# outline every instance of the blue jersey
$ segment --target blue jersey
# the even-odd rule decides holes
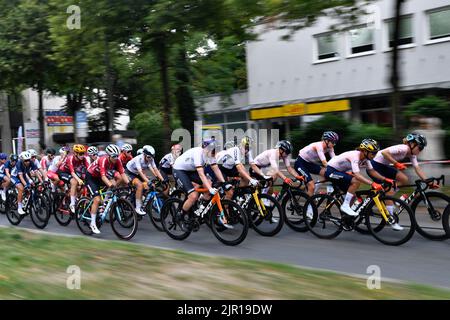
[[[36,165],[32,162],[31,161],[29,166],[25,166],[25,165],[22,160],[19,160],[16,165],[11,172],[11,175],[14,176],[19,176],[17,175],[22,174],[24,175],[29,174],[33,171],[37,170],[37,169]]]
[[[14,169],[16,165],[12,166],[11,161],[9,160],[4,164],[3,169],[3,170],[8,169],[11,175],[13,169]],[[17,162],[16,163],[17,165]]]

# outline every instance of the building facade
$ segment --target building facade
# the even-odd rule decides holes
[[[247,112],[247,122],[253,127],[277,128],[281,130],[280,135],[327,112],[338,112],[350,119],[384,125],[391,125],[392,119],[390,111],[390,85],[393,32],[394,0],[380,0],[367,8],[368,15],[360,18],[360,23],[339,32],[333,32],[329,29],[338,22],[326,17],[320,18],[313,26],[297,31],[288,42],[280,38],[287,32],[260,24],[255,30],[259,35],[259,41],[247,42],[248,104],[240,110]],[[403,106],[427,94],[432,94],[450,98],[450,28],[450,0],[409,0],[405,2],[401,20],[400,41],[400,69]],[[221,109],[220,104],[213,107],[209,105],[210,112]]]

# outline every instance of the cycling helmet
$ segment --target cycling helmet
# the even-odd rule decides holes
[[[359,150],[364,151],[362,150],[372,153],[378,152],[380,149],[378,142],[372,139],[364,139],[361,143],[359,147]]]
[[[235,146],[234,141],[229,141],[227,142],[226,142],[224,146],[224,150],[227,150]]]
[[[123,145],[121,149],[123,151],[132,151],[133,149],[131,145],[126,143],[126,144]]]
[[[7,154],[3,153],[0,153],[0,160],[6,160],[8,158]]]
[[[106,148],[105,150],[107,154],[111,157],[118,157],[120,153],[120,150],[118,146],[114,144],[109,144]]]
[[[245,147],[249,146],[253,143],[253,139],[252,138],[248,136],[244,136],[241,140],[241,145]]]
[[[209,140],[204,140],[202,143],[202,148],[206,149],[210,151],[215,151],[217,148],[217,141],[214,139],[207,139]]]
[[[25,151],[23,152],[19,155],[20,159],[25,160],[30,160],[32,156],[31,155],[28,151]]]
[[[421,134],[415,133],[411,133],[406,136],[406,140],[409,142],[414,142],[418,144],[420,150],[423,150],[427,145],[427,140],[425,136]]]
[[[10,161],[14,161],[17,162],[18,160],[18,156],[15,154],[11,154],[10,157]]]
[[[37,151],[33,149],[30,149],[26,151],[29,152],[31,156],[32,157],[36,157],[38,155]]]
[[[46,150],[46,154],[54,155],[56,154],[56,150],[53,148],[49,148]]]
[[[76,153],[86,153],[86,147],[83,145],[79,144],[75,144],[73,147],[73,151]]]
[[[61,147],[59,150],[59,152],[61,155],[67,153],[68,151],[67,147]]]
[[[152,146],[148,145],[144,145],[142,149],[143,149],[143,154],[147,156],[155,157],[155,150]]]
[[[280,149],[286,152],[287,155],[291,154],[293,150],[292,144],[288,141],[286,140],[282,140],[278,142],[277,143],[275,147],[276,148]]]
[[[325,131],[322,136],[322,140],[327,140],[331,142],[336,143],[339,141],[339,136],[336,132],[332,131]]]
[[[89,156],[95,155],[98,155],[98,151],[97,147],[93,146],[90,146],[89,148],[88,146],[87,153]]]
[[[137,155],[139,155],[143,153],[143,148],[141,148],[137,150]]]

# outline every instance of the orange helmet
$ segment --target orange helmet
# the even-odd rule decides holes
[[[76,153],[86,153],[86,147],[83,145],[79,144],[75,144],[73,147],[73,151]]]

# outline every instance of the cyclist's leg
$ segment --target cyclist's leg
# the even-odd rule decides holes
[[[77,190],[78,183],[76,179],[72,177],[70,180],[70,204],[71,208],[72,206],[74,207],[76,202],[76,198]]]
[[[355,193],[358,189],[360,185],[359,181],[348,174],[344,172],[341,172],[329,166],[328,165],[325,175],[326,178],[334,183],[344,192],[347,192],[343,203],[341,206],[341,210],[348,214],[353,215],[357,215],[350,207],[350,203],[353,198]]]
[[[18,180],[15,186],[18,192],[17,200],[18,202],[18,208],[20,212],[22,210],[22,206],[23,194],[24,188],[21,182],[19,181]]]
[[[137,188],[136,189],[135,200],[135,205],[136,211],[140,211],[140,210],[142,206],[142,200],[143,188],[143,184],[140,180],[139,178],[135,177],[132,180],[132,185]]]

